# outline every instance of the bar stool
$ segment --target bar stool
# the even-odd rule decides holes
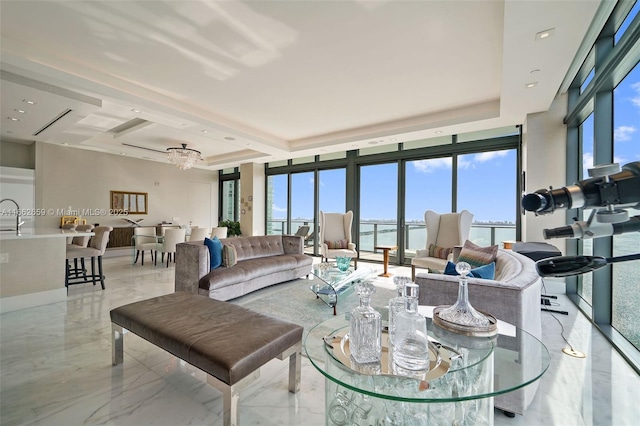
[[[113,228],[106,226],[98,226],[93,230],[95,234],[91,239],[88,247],[84,248],[78,247],[68,247],[66,255],[66,276],[65,285],[68,289],[69,285],[92,282],[94,286],[99,279],[102,289],[105,289],[102,261],[102,257],[106,249],[107,244],[109,240],[109,235]],[[83,259],[87,257],[91,257],[91,275],[83,274],[82,278],[78,276],[71,277],[70,259]],[[98,272],[96,275],[95,266],[96,257],[98,260]]]
[[[77,236],[72,238],[71,244],[67,244],[67,248],[72,247],[70,248],[76,247],[85,248],[88,246],[91,236]],[[81,271],[84,277],[86,275],[86,270],[84,262],[84,258],[81,258],[81,268],[78,268],[78,260],[76,257],[74,260],[74,268],[70,271],[77,278]],[[75,231],[80,232],[90,232],[94,229],[94,225],[85,224],[75,226]]]

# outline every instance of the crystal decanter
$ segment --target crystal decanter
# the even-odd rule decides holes
[[[471,266],[465,262],[459,262],[456,266],[456,271],[460,274],[459,279],[459,285],[457,301],[451,306],[440,311],[439,314],[440,319],[453,323],[466,326],[479,327],[488,327],[491,321],[484,315],[473,308],[468,299],[468,289],[467,274],[471,271]]]
[[[370,304],[371,295],[376,291],[374,287],[369,281],[365,281],[356,285],[356,291],[360,298],[360,305],[352,310],[350,320],[349,343],[351,355],[356,363],[372,363],[379,362],[381,358],[381,315]]]
[[[404,288],[407,283],[411,282],[410,278],[406,276],[395,276],[393,280],[397,290],[397,296],[389,300],[388,329],[389,342],[393,345],[395,336],[395,325],[398,313],[405,310],[405,305]]]
[[[429,342],[427,336],[427,332],[426,319],[417,312],[418,300],[418,285],[410,282],[405,285],[405,310],[399,313],[396,319],[396,325],[395,342],[393,350],[393,364],[401,369],[412,371],[428,372],[430,366],[429,353]]]

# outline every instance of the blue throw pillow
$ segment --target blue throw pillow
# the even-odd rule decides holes
[[[222,263],[222,249],[223,249],[221,241],[219,240],[217,236],[214,236],[213,240],[206,237],[205,236],[204,243],[208,248],[210,253],[210,269],[212,270],[218,268]]]
[[[491,262],[491,263],[472,269],[467,276],[470,277],[482,279],[489,279],[493,280],[495,276],[495,262]],[[459,275],[455,269],[455,264],[449,261],[448,260],[444,273],[446,275],[451,275],[455,276]]]

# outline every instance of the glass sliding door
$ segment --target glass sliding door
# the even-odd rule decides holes
[[[346,168],[332,169],[319,171],[318,192],[319,205],[317,210],[325,212],[339,212],[344,213],[346,210]],[[312,234],[310,238],[310,245],[318,246],[315,242],[319,234],[315,229],[312,229]]]
[[[290,218],[291,222],[289,234],[295,234],[301,226],[309,226],[309,229],[313,228],[314,214],[314,201],[315,181],[313,172],[307,172],[303,173],[295,173],[291,175],[291,213]]]
[[[410,161],[405,162],[404,232],[404,259],[409,259],[415,257],[416,250],[426,248],[426,232],[424,216],[426,210],[432,210],[439,213],[446,213],[451,211],[452,201],[452,161],[451,157]]]
[[[267,176],[267,189],[266,234],[269,235],[286,233],[286,228],[288,213],[288,174],[282,174],[280,175]]]
[[[399,224],[397,223],[398,177],[398,163],[388,163],[384,164],[368,165],[359,167],[360,195],[359,203],[360,215],[358,248],[360,259],[383,260],[383,252],[374,248],[379,245],[397,245]],[[390,251],[390,263],[397,263],[397,251]]]
[[[515,149],[460,155],[457,159],[457,211],[468,210],[474,215],[470,238],[475,243],[482,246],[499,245],[504,241],[512,241],[516,239],[516,216],[518,208],[514,200],[517,182],[517,153]]]

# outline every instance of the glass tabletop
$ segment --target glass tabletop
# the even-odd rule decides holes
[[[443,348],[448,348],[442,353],[451,355],[443,357],[444,373],[422,380],[401,376],[356,371],[357,365],[345,365],[344,359],[336,355],[335,343],[349,330],[348,313],[330,319],[317,325],[309,331],[304,344],[306,353],[314,366],[329,380],[338,385],[366,395],[390,400],[425,403],[455,402],[490,397],[519,389],[539,379],[549,367],[550,357],[547,349],[542,342],[523,330],[512,326],[505,327],[498,335],[491,337],[470,337],[450,332],[433,324],[430,318],[426,318],[429,338]]]
[[[312,273],[317,280],[310,286],[311,291],[328,306],[334,308],[337,304],[339,295],[344,296],[351,292],[356,284],[372,276],[373,272],[370,268],[362,266],[357,269],[351,267],[345,271],[341,271],[333,263],[321,263],[313,266]]]

